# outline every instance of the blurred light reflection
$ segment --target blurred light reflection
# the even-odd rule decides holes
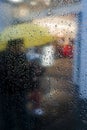
[[[7,1],[18,3],[23,2],[23,0],[9,0]]]
[[[41,62],[42,66],[52,66],[54,62],[54,50],[55,52],[53,45],[50,45],[43,47],[42,54]]]

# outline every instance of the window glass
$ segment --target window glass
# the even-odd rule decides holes
[[[86,0],[80,1],[82,0],[0,0],[0,118],[0,130],[61,130],[87,130],[87,89],[86,78],[87,74],[86,65],[86,60],[87,47],[85,39],[87,31],[85,20],[86,16],[85,11],[87,3]]]

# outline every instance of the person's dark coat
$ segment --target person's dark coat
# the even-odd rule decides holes
[[[1,91],[2,93],[11,95],[16,93],[20,93],[26,90],[29,86],[29,67],[27,63],[26,58],[24,53],[16,54],[12,53],[8,51],[4,51],[6,52],[2,52],[0,56],[0,75]]]
[[[23,45],[23,41],[19,39],[15,39],[8,42],[8,46],[6,50],[0,53],[0,113],[2,113],[2,115],[0,115],[2,119],[2,123],[0,125],[0,130],[13,130],[16,126],[17,128],[15,129],[22,130],[27,130],[31,129],[32,130],[31,119],[31,118],[32,117],[28,116],[26,108],[26,90],[27,92],[30,86],[30,71],[29,66],[27,62],[25,52],[23,52],[21,46]]]
[[[37,60],[35,60],[31,62],[30,67],[30,86],[32,90],[40,88],[40,76],[42,76],[45,71],[43,67],[41,66],[40,65]]]

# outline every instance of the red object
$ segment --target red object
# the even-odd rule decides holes
[[[31,93],[30,100],[34,101],[35,102],[35,106],[33,107],[38,108],[40,107],[41,95],[40,91],[37,89],[35,91],[34,89]]]
[[[73,57],[73,45],[64,45],[62,48],[62,55],[65,57]]]

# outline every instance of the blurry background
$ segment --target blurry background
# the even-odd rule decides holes
[[[0,16],[2,20],[1,23],[3,26],[11,24],[14,24],[23,22],[27,21],[30,22],[38,18],[42,18],[51,16],[55,17],[59,15],[59,14],[64,15],[66,13],[73,11],[75,13],[75,7],[74,10],[72,10],[73,8],[73,6],[77,6],[76,10],[80,11],[79,10],[79,1],[81,0],[60,0],[62,1],[58,0],[0,0]],[[73,18],[70,18],[71,19],[73,20]],[[67,9],[65,8],[66,6],[67,8]],[[65,17],[64,19],[66,19]],[[69,21],[69,17],[68,19]],[[71,8],[68,8],[69,7]],[[64,11],[64,14],[63,13]]]
[[[41,66],[45,67],[46,70],[44,75],[40,77],[41,84],[41,88],[43,93],[42,104],[41,104],[43,108],[47,111],[48,115],[53,116],[64,117],[63,115],[63,114],[67,115],[64,118],[65,122],[70,120],[72,125],[73,121],[73,114],[72,112],[75,108],[75,93],[76,95],[75,87],[73,83],[73,56],[74,52],[75,42],[77,38],[79,24],[78,19],[78,13],[80,12],[81,8],[81,1],[79,0],[0,0],[0,30],[2,33],[4,29],[9,26],[12,25],[20,24],[25,23],[31,23],[47,28],[48,32],[56,39],[52,42],[42,46],[29,48],[27,51],[27,56],[28,60],[31,60],[35,58],[40,60],[40,62]],[[56,118],[54,121],[54,125],[55,123],[55,122]],[[67,127],[66,130],[68,130]],[[55,128],[56,124],[54,127]]]

